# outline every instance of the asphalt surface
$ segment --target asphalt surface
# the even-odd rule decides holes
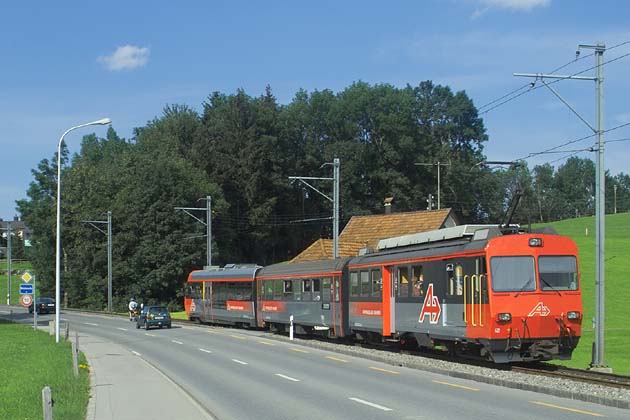
[[[69,321],[71,330],[79,331],[80,347],[89,358],[96,380],[93,384],[95,395],[94,420],[122,418],[117,415],[128,410],[141,413],[133,418],[169,419],[173,418],[262,419],[459,419],[465,418],[502,419],[570,419],[603,416],[614,419],[629,419],[630,413],[625,410],[519,390],[500,387],[381,363],[274,340],[265,332],[214,327],[179,326],[174,324],[172,329],[139,330],[125,318],[64,312],[61,319]],[[105,410],[99,411],[99,404],[104,404],[116,412],[112,416]],[[111,388],[106,397],[101,397],[100,388]],[[41,320],[53,317],[42,315]]]

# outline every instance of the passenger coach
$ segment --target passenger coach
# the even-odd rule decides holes
[[[189,319],[199,322],[224,324],[251,327],[256,327],[255,288],[254,278],[259,266],[248,264],[235,265],[229,264],[222,268],[217,268],[206,270],[197,270],[190,273],[185,290],[184,306]]]

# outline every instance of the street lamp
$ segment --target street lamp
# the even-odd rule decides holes
[[[57,197],[56,232],[56,265],[55,288],[55,339],[57,343],[59,342],[60,306],[60,232],[61,190],[61,146],[66,135],[73,130],[84,127],[94,125],[105,125],[111,123],[111,119],[107,118],[75,126],[70,128],[63,133],[58,143],[57,162]]]

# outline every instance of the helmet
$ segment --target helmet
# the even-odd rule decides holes
[[[131,301],[135,301],[136,299],[133,297],[131,297]]]

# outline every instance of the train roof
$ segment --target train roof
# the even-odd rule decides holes
[[[335,259],[331,259],[314,261],[310,261],[294,263],[282,263],[264,267],[258,274],[259,277],[281,277],[289,275],[305,276],[329,273],[342,271],[346,265],[350,258],[339,258]]]
[[[201,280],[224,279],[237,279],[250,278],[253,280],[255,272],[262,267],[252,264],[228,264],[224,267],[217,267],[208,269],[192,271],[189,276],[189,281]]]
[[[463,225],[388,239],[379,241],[379,251],[356,257],[350,261],[350,265],[356,265],[378,263],[395,260],[402,260],[421,257],[432,257],[457,252],[463,252],[479,250],[484,248],[490,239],[504,235],[496,225]]]
[[[382,250],[401,247],[448,241],[467,238],[468,241],[488,239],[492,237],[501,236],[501,232],[496,225],[461,225],[452,227],[407,235],[380,240],[378,244],[378,249]]]

